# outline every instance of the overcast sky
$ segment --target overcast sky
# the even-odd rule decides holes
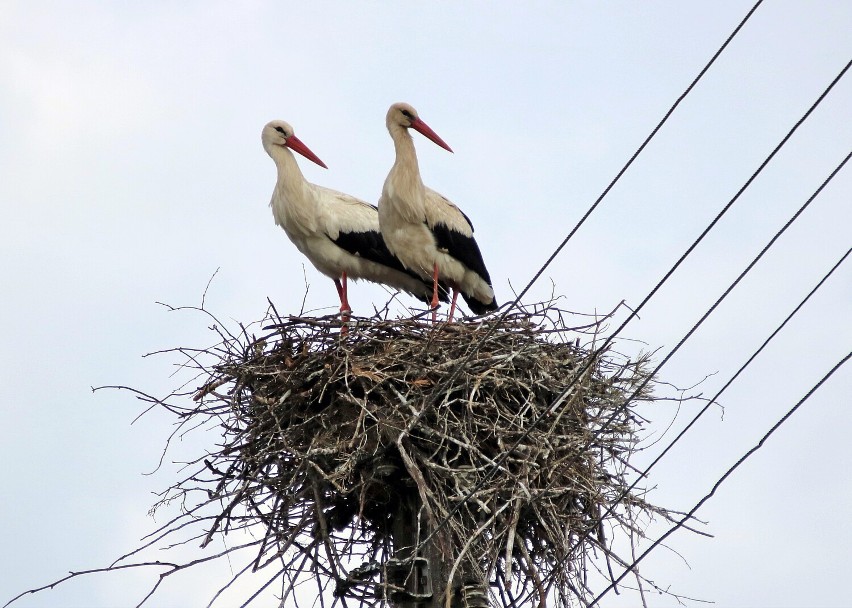
[[[172,357],[141,357],[158,349],[212,344],[207,318],[156,304],[197,305],[210,278],[206,307],[228,323],[259,320],[270,297],[282,314],[299,311],[308,281],[307,308],[336,307],[334,285],[308,265],[274,222],[268,206],[276,171],[260,145],[260,130],[269,119],[285,119],[330,168],[300,162],[307,179],[376,202],[394,154],[383,120],[389,103],[406,100],[454,150],[452,155],[415,135],[424,181],[459,204],[471,218],[500,302],[511,298],[577,221],[750,8],[750,1],[352,3],[214,2],[79,3],[0,0],[0,332],[2,499],[0,503],[0,602],[75,570],[106,566],[161,523],[147,516],[154,495],[176,479],[175,465],[152,475],[173,420],[158,412],[131,423],[143,407],[127,393],[89,390],[93,386],[121,383],[162,396],[176,386]],[[539,300],[555,289],[570,310],[607,311],[622,299],[635,307],[852,57],[852,4],[845,0],[767,1],[531,291],[528,302]],[[845,366],[750,459],[699,513],[713,539],[678,532],[668,543],[678,554],[659,550],[644,565],[645,575],[674,592],[727,606],[847,606],[849,597],[840,587],[852,543],[851,366]],[[624,334],[664,356],[852,148],[852,76],[847,75]],[[852,262],[847,262],[723,398],[724,416],[714,408],[654,471],[650,500],[684,511],[838,360],[852,345]],[[713,373],[700,390],[713,394],[852,244],[852,169],[846,167],[661,373],[664,381],[686,387]],[[134,606],[157,577],[153,571],[92,575],[19,602],[18,606]],[[204,606],[230,571],[226,563],[164,583],[150,606]],[[365,314],[387,299],[382,288],[359,284],[349,290],[354,310]],[[651,431],[662,434],[673,412],[661,406]],[[203,435],[178,446],[178,454],[200,453]],[[635,606],[635,595],[607,596],[607,605]],[[671,606],[673,599],[653,595],[653,606]],[[699,405],[681,411],[681,425]]]

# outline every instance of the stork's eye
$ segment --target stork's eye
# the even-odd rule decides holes
[[[287,135],[287,134],[284,129],[280,126],[276,126],[275,129],[276,131],[280,133],[286,137]]]
[[[402,114],[406,117],[410,119],[413,119],[413,115],[410,111],[403,109],[402,112]]]

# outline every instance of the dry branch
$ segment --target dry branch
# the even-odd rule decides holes
[[[248,531],[250,539],[198,564],[240,550],[252,552],[248,561],[213,596],[211,604],[244,573],[267,569],[262,589],[277,581],[281,596],[298,605],[297,585],[315,579],[334,605],[386,605],[421,595],[425,606],[479,606],[490,596],[491,606],[584,605],[589,599],[588,570],[605,572],[595,554],[624,563],[613,551],[613,536],[642,537],[639,519],[670,518],[668,511],[648,504],[639,492],[622,494],[643,421],[634,407],[654,400],[652,381],[623,409],[624,400],[648,379],[647,355],[632,360],[613,352],[599,353],[579,343],[593,344],[605,320],[568,326],[572,315],[550,302],[515,311],[483,341],[493,319],[433,325],[420,319],[353,318],[347,336],[342,338],[337,317],[280,317],[272,306],[259,336],[227,331],[215,321],[220,343],[209,349],[173,349],[185,355],[184,368],[195,368],[200,375],[193,388],[159,401],[137,392],[143,401],[160,406],[178,419],[174,437],[196,429],[209,434],[211,448],[194,461],[195,470],[164,492],[152,511],[176,504],[182,513],[149,536],[144,546],[115,562],[116,569],[147,547],[200,542],[204,547],[220,535]],[[442,563],[442,572],[423,582],[423,562]],[[446,387],[451,371],[464,360],[466,364]],[[173,567],[164,577],[193,563]]]
[[[445,579],[430,582],[429,592],[450,604],[466,584],[481,583],[511,587],[511,595],[543,601],[545,580],[559,605],[582,604],[587,553],[604,540],[600,516],[625,487],[624,466],[638,440],[639,420],[628,407],[605,429],[600,426],[646,378],[646,358],[631,361],[613,353],[598,355],[578,345],[578,330],[565,326],[565,312],[548,303],[512,314],[481,344],[491,320],[436,326],[418,320],[356,319],[343,340],[336,317],[273,319],[260,337],[226,336],[194,397],[197,405],[182,418],[215,418],[222,435],[220,446],[203,461],[206,477],[194,476],[174,486],[163,500],[194,504],[199,489],[218,510],[207,522],[205,542],[231,529],[264,528],[254,559],[255,569],[276,562],[294,583],[308,575],[332,578],[335,597],[370,602],[403,597],[415,575],[417,558],[437,550],[446,570]],[[640,495],[628,494],[606,523],[629,534],[640,533],[628,510],[666,517],[667,513],[646,503]],[[415,547],[403,546],[393,522],[409,515]],[[450,387],[440,385],[476,342],[477,350]],[[636,403],[653,400],[650,385],[636,397]],[[556,397],[571,383],[574,390],[554,404]],[[429,548],[421,544],[442,523]],[[498,473],[485,478],[503,456]]]

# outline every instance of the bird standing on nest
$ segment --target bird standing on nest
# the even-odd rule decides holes
[[[425,279],[431,279],[433,286],[432,308],[437,309],[439,298],[439,282],[445,282],[454,290],[448,320],[452,321],[458,293],[461,292],[471,311],[479,315],[498,309],[489,275],[478,246],[473,236],[473,227],[468,217],[455,205],[443,196],[424,185],[421,178],[415,148],[408,128],[414,129],[441,147],[451,152],[451,148],[429,127],[422,121],[413,107],[404,103],[394,103],[386,115],[386,124],[394,143],[396,154],[395,162],[385,181],[378,208],[381,231],[389,250],[409,269]],[[433,309],[433,322],[437,315]]]
[[[277,224],[282,227],[290,239],[318,270],[334,281],[340,300],[340,311],[345,321],[351,309],[348,300],[347,279],[363,279],[384,284],[407,292],[428,303],[433,293],[432,283],[404,267],[398,259],[390,253],[380,233],[377,208],[352,196],[310,183],[304,177],[291,150],[323,167],[328,168],[311,150],[294,135],[293,129],[287,122],[276,120],[264,126],[262,133],[262,145],[277,166],[277,181],[270,204]]]

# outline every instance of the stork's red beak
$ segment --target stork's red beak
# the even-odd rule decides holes
[[[419,118],[414,118],[411,123],[411,127],[441,147],[453,153],[453,151],[429,126]]]
[[[324,162],[317,156],[300,140],[294,135],[290,135],[287,139],[287,146],[294,151],[322,167],[327,169],[328,168]]]

